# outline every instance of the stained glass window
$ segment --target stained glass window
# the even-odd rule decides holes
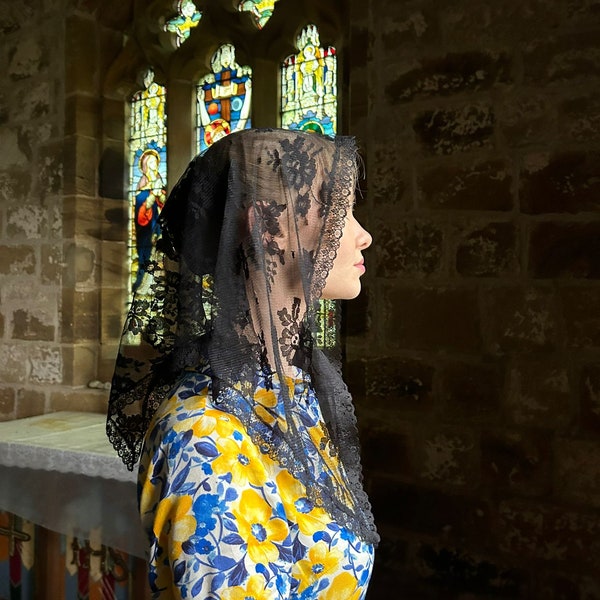
[[[165,31],[174,33],[176,46],[179,47],[188,39],[192,29],[198,25],[202,16],[201,12],[197,11],[195,4],[190,0],[179,0],[177,4],[177,15],[166,22],[164,27]]]
[[[305,130],[330,135],[336,133],[337,97],[337,65],[335,47],[320,47],[319,33],[315,25],[309,25],[302,30],[295,43],[299,53],[285,59],[281,68],[281,123],[284,128]],[[337,305],[335,301],[324,299],[319,302],[317,345],[323,348],[332,348],[336,346],[338,333],[336,315]]]
[[[295,43],[299,53],[285,59],[281,69],[281,121],[284,128],[310,130],[330,135],[335,133],[337,128],[337,64],[335,47],[321,47],[318,31],[316,25],[309,25],[302,30]]]
[[[198,81],[197,90],[197,115],[198,151],[203,151],[216,141],[232,132],[251,127],[250,111],[251,103],[252,82],[251,78],[252,72],[249,66],[240,66],[235,59],[235,47],[230,44],[223,44],[214,54],[211,59],[211,73],[203,77]]]
[[[248,12],[252,15],[254,23],[258,29],[262,29],[273,14],[275,4],[279,0],[240,0],[238,6],[238,11]]]
[[[149,68],[144,79],[144,89],[135,93],[131,101],[129,150],[130,154],[129,199],[130,209],[130,244],[129,253],[132,291],[138,290],[143,280],[144,266],[149,259],[156,233],[157,220],[166,198],[166,116],[165,112],[166,88],[154,82],[154,72]]]

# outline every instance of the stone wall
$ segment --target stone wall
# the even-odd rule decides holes
[[[62,243],[63,139],[64,131],[64,38],[60,6],[49,6],[41,9],[35,1],[5,2],[0,3],[0,30],[3,34],[0,57],[0,136],[3,145],[0,160],[0,419],[20,417],[43,412],[48,407],[53,389],[63,381],[63,358],[61,344],[61,277],[63,264]]]
[[[58,410],[105,410],[107,390],[89,388],[87,384],[97,379],[101,349],[99,297],[105,270],[101,258],[104,221],[98,183],[101,139],[104,129],[100,87],[108,64],[122,46],[123,24],[114,22],[130,11],[129,3],[104,3],[109,19],[97,19],[95,2],[58,0],[13,2],[0,1],[0,91],[0,137],[3,143],[0,164],[0,421]]]
[[[593,0],[532,0],[491,3],[480,0],[443,2],[353,1],[350,66],[350,130],[364,140],[368,191],[359,215],[374,235],[374,246],[366,255],[365,297],[347,306],[347,375],[358,404],[367,481],[383,538],[369,598],[600,598],[598,535],[600,528],[600,97],[600,4]]]
[[[343,58],[349,85],[342,123],[362,141],[367,172],[365,200],[357,211],[376,239],[366,258],[365,295],[346,306],[347,378],[356,398],[364,445],[365,473],[382,536],[369,598],[600,598],[598,535],[600,528],[600,141],[600,5],[597,0],[509,0],[499,3],[467,0],[351,0],[350,53]],[[124,100],[127,86],[111,85],[140,60],[138,49],[122,55],[124,33],[131,29],[131,1],[13,2],[0,1],[0,137],[4,145],[0,157],[0,420],[60,409],[103,410],[107,392],[87,388],[90,380],[108,378],[118,332],[124,261]]]

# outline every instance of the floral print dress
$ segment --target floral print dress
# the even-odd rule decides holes
[[[361,600],[365,597],[373,562],[373,547],[333,521],[329,514],[306,499],[304,486],[254,444],[240,421],[213,403],[210,376],[205,372],[187,372],[170,399],[162,404],[154,418],[146,438],[139,471],[140,512],[150,541],[149,578],[154,599],[186,598],[220,600]],[[287,382],[295,389],[293,409],[300,412],[304,428],[302,434],[313,440],[314,460],[323,460],[314,443],[325,438],[326,434],[317,399],[311,389],[304,385],[299,371],[299,379]],[[258,384],[255,394],[255,411],[266,424],[282,418],[277,393],[277,381],[273,381],[274,389]]]

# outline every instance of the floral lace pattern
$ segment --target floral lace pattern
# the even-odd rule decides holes
[[[338,355],[315,348],[317,303],[337,252],[347,214],[353,201],[357,176],[356,145],[351,137],[330,138],[305,132],[284,130],[246,130],[224,137],[192,161],[167,200],[160,216],[160,237],[136,293],[126,321],[112,384],[107,423],[107,435],[128,467],[133,470],[154,413],[167,399],[184,371],[211,368],[213,401],[224,411],[238,419],[254,445],[305,487],[307,500],[366,543],[378,542],[369,502],[362,486],[359,448],[352,399],[342,379]],[[303,418],[294,410],[295,398],[315,391],[325,423],[322,437],[330,440],[330,452],[337,460],[311,462]],[[256,405],[257,373],[263,374],[265,391],[273,377],[282,383],[266,404]],[[299,384],[302,389],[287,389],[287,376],[298,367],[311,376]]]
[[[347,529],[334,522],[324,510],[311,503],[302,484],[254,444],[237,418],[222,410],[212,400],[210,374],[190,371],[181,381],[174,395],[158,409],[146,441],[139,472],[142,517],[150,540],[150,581],[153,598],[197,598],[216,600],[270,600],[363,599],[372,570],[373,548]],[[288,385],[294,390],[292,408],[302,427],[302,433],[316,469],[324,454],[317,449],[329,444],[323,437],[325,429],[314,393],[307,392],[301,377]],[[277,401],[279,386],[276,377],[268,383],[259,376],[255,396],[256,406],[264,410],[264,423],[269,426],[283,418],[284,406]],[[333,469],[338,472],[340,467],[335,458],[330,457]]]

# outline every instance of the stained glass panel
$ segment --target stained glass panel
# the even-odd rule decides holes
[[[177,15],[166,22],[164,28],[166,32],[174,33],[176,46],[179,47],[188,39],[192,29],[198,25],[202,16],[201,12],[197,11],[195,4],[190,0],[179,0],[177,4]]]
[[[284,128],[310,130],[330,135],[335,134],[337,127],[337,63],[335,47],[321,47],[318,30],[315,25],[307,25],[299,35],[296,44],[299,53],[285,59],[281,69],[281,121]]]
[[[149,259],[156,234],[157,220],[166,198],[166,116],[165,112],[166,88],[154,82],[154,73],[150,68],[144,79],[145,88],[134,95],[131,101],[130,132],[129,148],[130,156],[129,198],[130,210],[130,245],[129,253],[132,291],[137,291],[142,282],[145,264]]]
[[[252,15],[254,23],[258,29],[262,29],[273,14],[275,4],[279,0],[241,0],[238,5],[238,10],[244,12],[248,12]]]
[[[252,79],[252,72],[249,66],[240,66],[235,59],[235,47],[230,44],[224,44],[216,51],[211,60],[212,73],[203,77],[198,81],[197,90],[197,124],[198,138],[197,143],[198,151],[203,151],[219,139],[235,131],[251,127],[250,111],[251,105]]]
[[[306,130],[333,136],[337,128],[337,63],[335,47],[320,47],[320,37],[315,25],[307,25],[297,38],[296,46],[299,52],[285,59],[281,68],[281,122],[283,128]],[[320,348],[332,348],[336,346],[338,338],[337,323],[337,302],[324,299],[319,302],[317,344]]]

